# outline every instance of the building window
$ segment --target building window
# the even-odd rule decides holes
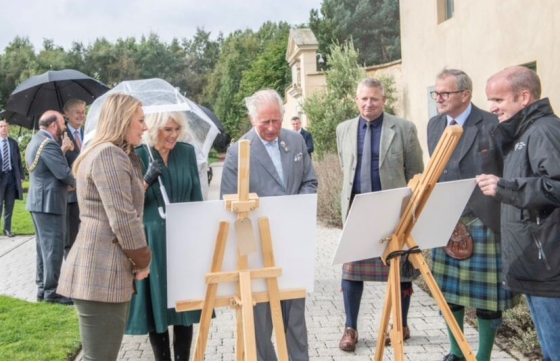
[[[527,63],[521,65],[525,67],[526,67],[534,71],[535,72],[537,72],[537,65],[536,61],[532,61],[534,62],[531,62]]]
[[[435,91],[435,84],[434,86],[430,86],[427,88],[427,92],[428,112],[428,119],[430,119],[438,114],[437,109],[437,104],[435,100],[433,100],[430,94],[433,91]]]
[[[437,0],[437,14],[438,24],[443,22],[453,17],[454,13],[454,0]]]

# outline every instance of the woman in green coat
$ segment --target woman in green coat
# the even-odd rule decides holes
[[[146,191],[144,209],[144,223],[147,240],[153,254],[150,277],[136,283],[136,293],[132,300],[126,334],[149,334],[150,341],[156,360],[171,360],[171,353],[168,330],[168,326],[173,326],[173,347],[175,360],[188,360],[192,339],[193,323],[199,322],[201,311],[178,313],[174,308],[167,308],[166,230],[166,224],[157,208],[165,206],[157,177],[160,172],[161,179],[171,203],[194,201],[202,200],[201,190],[195,152],[192,145],[178,141],[186,134],[187,123],[182,112],[167,112],[146,115],[145,121],[149,129],[144,136],[145,145],[137,148],[136,152],[143,164]]]

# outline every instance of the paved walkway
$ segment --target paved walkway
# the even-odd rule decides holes
[[[378,326],[386,289],[386,283],[367,283],[364,291],[359,322],[360,337],[357,349],[354,353],[347,353],[337,349],[344,323],[344,315],[342,297],[340,290],[340,266],[332,266],[331,262],[338,240],[340,230],[318,226],[317,236],[316,276],[314,292],[307,297],[306,316],[309,339],[310,360],[371,360],[376,339]],[[443,320],[433,299],[419,288],[415,288],[408,319],[412,337],[405,343],[405,356],[407,360],[438,361],[447,353],[448,345],[447,331]],[[33,236],[19,237],[12,238],[0,237],[0,293],[31,301],[35,300],[34,274],[35,270],[35,241]],[[206,357],[207,360],[234,360],[235,333],[235,321],[232,310],[224,308],[216,311],[216,317],[213,321]],[[154,360],[147,336],[125,336],[118,360]],[[466,324],[465,333],[468,341],[476,352],[478,335],[475,329]],[[496,346],[492,355],[493,360],[506,361],[516,360],[513,356]],[[220,180],[221,167],[214,167],[214,180],[211,186],[209,198],[217,198],[217,187],[215,183]],[[384,360],[392,360],[393,356],[392,350],[389,346],[385,351]]]

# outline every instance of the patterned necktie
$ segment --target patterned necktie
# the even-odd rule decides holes
[[[80,133],[79,130],[75,130],[73,134],[73,137],[76,145],[79,151],[80,149],[81,151],[81,146],[82,146],[80,137]]]
[[[362,153],[361,165],[360,172],[360,192],[363,193],[372,192],[371,167],[371,126],[369,122],[366,125],[366,130],[364,138]]]
[[[2,151],[2,172],[9,171],[10,167],[10,163],[8,145],[8,140],[6,139],[3,140]]]

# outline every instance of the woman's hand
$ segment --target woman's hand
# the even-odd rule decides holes
[[[134,275],[135,280],[142,280],[148,277],[150,270],[148,266],[147,268],[135,272]]]

